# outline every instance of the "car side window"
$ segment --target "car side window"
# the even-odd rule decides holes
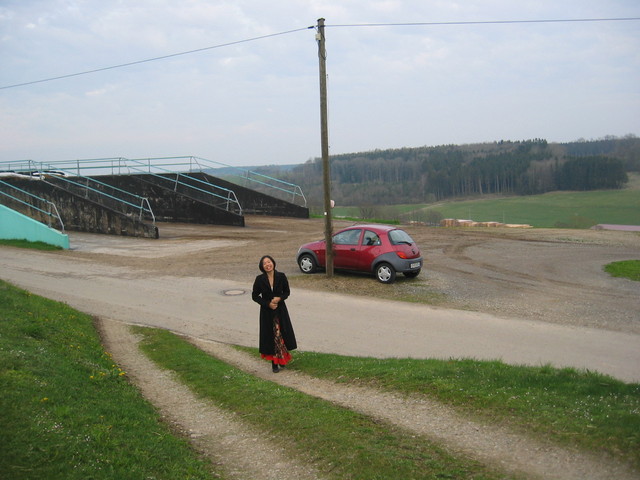
[[[333,243],[337,245],[357,245],[359,241],[361,230],[359,229],[353,229],[351,230],[347,230],[343,232],[336,234],[333,238]]]
[[[366,246],[377,246],[381,245],[381,241],[379,235],[374,232],[367,230],[365,230],[364,238],[363,241],[363,245]]]

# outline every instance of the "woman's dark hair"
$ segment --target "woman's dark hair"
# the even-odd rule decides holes
[[[275,270],[276,263],[274,259],[269,255],[265,255],[260,259],[259,264],[259,268],[261,272],[265,273],[264,267],[263,266],[263,262],[266,258],[270,259],[273,264]]]

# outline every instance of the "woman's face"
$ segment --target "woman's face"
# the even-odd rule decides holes
[[[262,264],[262,266],[265,272],[268,272],[273,271],[274,267],[273,262],[268,258],[264,258]]]

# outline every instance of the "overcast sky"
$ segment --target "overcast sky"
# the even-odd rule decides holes
[[[0,88],[205,48],[199,52],[45,82],[0,89],[0,161],[31,159],[39,162],[100,157],[148,157],[192,155],[236,166],[301,163],[320,156],[320,108],[318,56],[315,27],[318,18],[326,18],[330,153],[336,154],[379,149],[540,138],[561,142],[640,133],[640,21],[367,26],[362,24],[389,24],[640,17],[639,0],[322,0],[119,0],[0,0]]]

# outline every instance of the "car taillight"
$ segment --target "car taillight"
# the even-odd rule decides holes
[[[396,251],[396,255],[397,254],[399,258],[404,259],[408,259],[407,255],[404,252],[400,251]]]

